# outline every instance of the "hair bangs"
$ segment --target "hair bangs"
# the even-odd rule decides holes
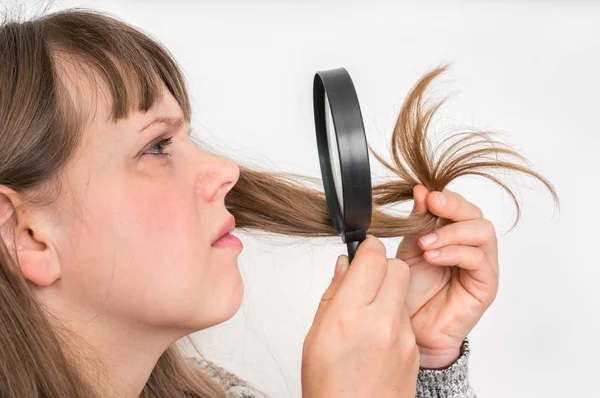
[[[44,29],[53,31],[51,36],[55,39],[48,43],[56,63],[56,72],[64,78],[73,80],[81,72],[89,78],[94,94],[92,101],[97,100],[97,88],[108,89],[107,93],[102,93],[106,98],[110,111],[109,117],[114,122],[127,116],[132,111],[146,112],[163,96],[163,83],[179,104],[187,121],[191,121],[191,109],[184,76],[179,66],[168,49],[159,42],[138,28],[116,23],[107,23],[107,17],[92,10],[86,10],[79,13],[56,13],[44,22]],[[77,108],[86,103],[89,97],[71,98]],[[78,91],[83,89],[81,82],[74,80],[70,86]],[[80,108],[79,114],[90,116]],[[91,103],[90,110],[96,109],[95,103]]]

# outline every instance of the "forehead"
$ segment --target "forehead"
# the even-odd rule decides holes
[[[184,117],[183,112],[177,100],[170,92],[162,80],[155,76],[152,98],[142,98],[141,81],[131,73],[124,70],[116,60],[115,64],[120,71],[120,82],[108,82],[95,68],[80,60],[66,55],[58,56],[57,73],[62,84],[63,90],[67,92],[70,102],[82,129],[87,129],[115,124],[138,125],[140,129],[149,123],[157,117]],[[117,106],[126,106],[127,112],[118,119],[115,116]],[[140,109],[139,104],[149,101],[152,103],[147,112]]]

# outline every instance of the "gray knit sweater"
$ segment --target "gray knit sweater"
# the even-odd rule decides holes
[[[466,338],[461,347],[460,357],[450,367],[441,370],[421,369],[419,371],[417,382],[416,398],[476,398],[475,394],[468,381],[468,369],[469,343]],[[196,357],[192,357],[193,364],[209,375],[221,385],[225,391],[228,398],[256,398],[265,396],[260,390],[242,379],[212,362]]]

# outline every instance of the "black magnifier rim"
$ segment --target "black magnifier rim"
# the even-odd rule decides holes
[[[362,115],[356,91],[350,75],[344,67],[316,72],[313,82],[313,99],[316,134],[321,171],[327,202],[334,227],[345,243],[364,240],[371,221],[372,211],[372,188],[368,149]],[[326,93],[336,136],[339,155],[342,186],[343,210],[338,202],[329,153],[325,109],[325,93]]]

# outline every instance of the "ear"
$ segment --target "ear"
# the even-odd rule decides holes
[[[13,259],[20,269],[25,278],[39,287],[49,286],[61,278],[61,267],[50,239],[51,227],[41,212],[33,212],[33,208],[25,204],[14,190],[0,185],[0,235]]]

